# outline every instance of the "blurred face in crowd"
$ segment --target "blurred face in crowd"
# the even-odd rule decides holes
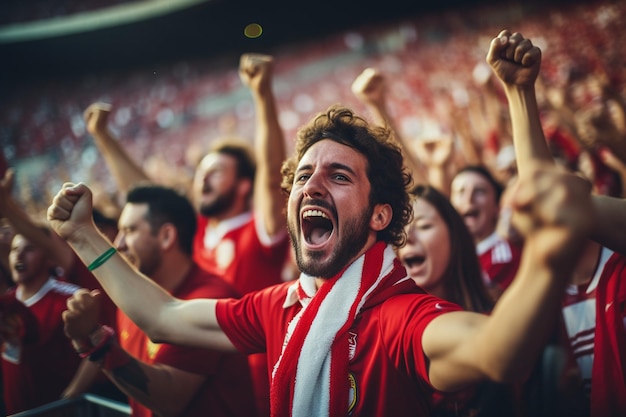
[[[148,212],[148,204],[144,203],[139,204],[127,203],[124,207],[118,221],[118,227],[119,231],[115,240],[115,245],[119,252],[132,264],[140,271],[147,276],[152,277],[161,264],[161,246],[160,231],[153,232],[151,225],[146,219],[146,215]]]
[[[370,184],[366,174],[367,162],[364,156],[352,148],[325,138],[310,147],[298,164],[288,203],[288,227],[294,248],[297,262],[301,271],[315,277],[330,278],[363,253],[364,249],[375,242],[376,235],[371,226],[373,209],[369,206]]]
[[[497,223],[499,208],[496,199],[496,194],[493,185],[482,175],[478,173],[469,171],[460,173],[454,178],[451,184],[451,191],[450,200],[452,204],[462,217],[469,230],[477,243],[486,238],[494,232]]]
[[[7,253],[9,252],[11,243],[15,233],[11,225],[7,223],[0,219],[0,248],[7,248]]]
[[[8,267],[8,256],[11,250],[11,246],[13,238],[15,233],[11,225],[3,221],[3,219],[0,219],[0,263]]]
[[[427,292],[441,297],[445,296],[443,288],[446,270],[450,261],[450,250],[451,246],[449,228],[435,207],[423,198],[417,198],[413,204],[414,216],[413,222],[407,226],[407,243],[396,252],[405,266],[410,277]]]
[[[33,244],[22,235],[16,234],[13,238],[9,255],[9,262],[13,280],[17,285],[28,285],[39,281],[43,283],[49,277],[51,264],[49,263],[47,255],[43,249]]]
[[[238,189],[239,183],[237,175],[237,162],[235,158],[226,154],[213,152],[206,155],[201,161],[196,170],[193,185],[193,196],[195,205],[200,214],[206,217],[220,217],[226,215],[232,209],[235,202],[238,197]]]

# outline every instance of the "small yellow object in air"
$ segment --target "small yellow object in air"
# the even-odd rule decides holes
[[[245,27],[244,31],[244,35],[248,38],[256,38],[260,37],[263,31],[262,26],[256,23],[250,23]]]

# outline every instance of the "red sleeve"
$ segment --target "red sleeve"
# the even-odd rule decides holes
[[[24,343],[37,343],[39,336],[39,324],[36,317],[29,308],[16,298],[14,288],[7,293],[0,295],[0,313],[7,322],[17,320],[18,325],[17,329],[20,339]]]
[[[425,329],[433,319],[445,313],[463,310],[459,305],[428,295],[417,296],[413,295],[400,295],[392,298],[385,302],[381,309],[381,331],[387,347],[389,356],[397,368],[405,367],[406,373],[429,382],[426,359],[422,346],[422,337]]]
[[[234,356],[232,354],[201,348],[195,348],[166,344],[161,344],[154,360],[155,363],[162,363],[185,371],[203,375],[215,375],[222,365],[227,357]],[[175,291],[174,295],[183,299],[220,298],[238,297],[237,291],[221,279],[194,265],[194,268],[183,284]]]
[[[192,373],[208,376],[216,374],[223,356],[229,355],[224,353],[202,348],[192,348],[168,344],[162,344],[153,362],[171,366],[178,369]]]
[[[261,322],[257,314],[257,309],[262,308],[262,297],[258,296],[255,297],[256,293],[250,293],[238,300],[233,299],[219,300],[216,307],[216,314],[218,322],[224,332],[239,351],[249,354],[263,352],[265,349],[265,337],[262,330]]]
[[[223,331],[239,351],[246,353],[259,353],[267,351],[268,355],[279,355],[287,325],[300,308],[299,305],[283,309],[287,287],[293,284],[288,282],[270,287],[263,290],[247,294],[238,300],[219,300],[216,309],[217,319]]]

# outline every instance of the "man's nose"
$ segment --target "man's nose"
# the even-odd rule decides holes
[[[120,251],[126,249],[125,235],[124,233],[120,231],[116,236],[116,237],[113,243],[116,248]]]
[[[326,194],[327,190],[323,176],[319,173],[314,173],[308,178],[306,183],[303,189],[303,193],[308,197],[322,197]]]

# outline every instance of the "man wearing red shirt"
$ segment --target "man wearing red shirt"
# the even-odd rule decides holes
[[[358,319],[342,337],[348,353],[348,378],[350,384],[348,413],[352,415],[392,416],[413,415],[427,415],[430,408],[430,398],[425,394],[433,391],[428,382],[428,367],[420,344],[424,330],[431,321],[443,313],[460,310],[459,306],[428,295],[408,281],[401,281],[405,276],[401,267],[392,260],[395,256],[392,250],[381,242],[366,254],[378,257],[387,258],[383,262],[386,267],[393,268],[397,271],[387,278],[380,292],[389,291],[395,285],[401,294],[381,304],[383,299],[372,298],[363,305]],[[244,352],[255,352],[266,349],[271,373],[276,362],[289,360],[282,352],[285,330],[296,317],[302,314],[302,300],[297,297],[297,285],[290,283],[283,284],[245,296],[241,300],[225,301],[218,304],[216,312],[221,327],[238,350]],[[403,338],[403,334],[410,334],[415,343]],[[407,370],[407,374],[399,377],[399,369]],[[324,344],[323,339],[316,336],[318,343]],[[410,370],[407,362],[411,362]]]
[[[205,156],[198,167],[194,184],[194,194],[200,214],[198,218],[198,229],[194,239],[194,259],[204,268],[222,277],[243,294],[264,288],[282,281],[281,276],[287,257],[289,243],[283,220],[279,221],[277,217],[282,217],[282,210],[278,206],[285,198],[281,195],[271,195],[265,190],[250,194],[254,183],[261,180],[255,173],[253,159],[245,145],[229,141],[217,144],[209,154]],[[271,215],[263,210],[250,210],[250,197],[257,203],[274,201],[277,216]],[[284,229],[275,229],[280,223]],[[275,168],[276,173],[280,174],[279,168]]]
[[[98,358],[90,357],[100,365],[106,375],[128,395],[133,417],[159,415],[210,416],[254,416],[256,412],[247,357],[241,354],[223,353],[210,350],[154,343],[120,310],[117,323],[120,344],[114,343],[105,354]],[[191,258],[192,240],[196,225],[193,208],[186,198],[169,188],[155,185],[144,185],[131,189],[119,220],[119,232],[115,242],[118,251],[140,271],[173,296],[181,299],[238,297],[237,292],[223,280],[201,269]],[[93,293],[94,299],[73,321],[67,319],[67,331],[79,347],[88,351],[92,346],[88,336],[93,330],[100,331],[95,313],[100,293]]]
[[[256,113],[254,157],[246,145],[230,141],[218,142],[200,162],[196,170],[192,188],[193,199],[200,216],[198,231],[195,237],[194,256],[198,263],[221,276],[243,294],[281,282],[282,271],[288,258],[288,241],[284,216],[285,196],[280,188],[281,178],[281,165],[286,156],[283,133],[278,123],[278,116],[272,86],[273,58],[263,55],[245,54],[241,57],[239,72],[241,80],[252,92]]]
[[[54,264],[54,274],[59,281],[67,282],[81,288],[90,289],[103,289],[99,283],[68,245],[55,234],[38,225],[36,221],[24,210],[24,205],[14,198],[12,192],[14,177],[14,169],[8,169],[0,182],[0,217],[5,217],[16,232],[21,234],[34,245],[44,250],[48,257]],[[126,398],[104,375],[98,375],[88,392],[119,401],[126,402]],[[116,307],[107,295],[101,300],[100,322],[114,327],[116,320]],[[100,222],[95,223],[100,227]]]

